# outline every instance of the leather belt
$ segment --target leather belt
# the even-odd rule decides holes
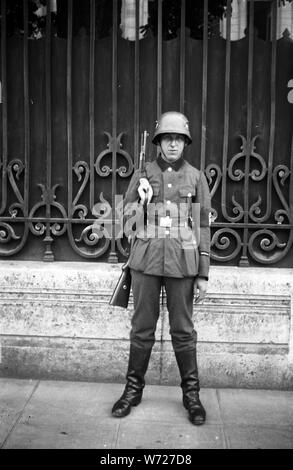
[[[167,216],[164,217],[157,217],[153,220],[148,220],[148,225],[152,225],[162,227],[167,229],[173,227],[187,227],[188,225],[188,220],[183,221]]]

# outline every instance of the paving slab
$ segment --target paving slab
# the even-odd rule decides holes
[[[134,421],[124,420],[120,426],[116,448],[121,449],[144,449],[142,448],[157,449],[221,449],[226,448],[225,437],[221,426],[214,425],[194,426],[186,420],[185,424],[177,424],[173,425],[162,423],[155,425],[149,422]]]
[[[258,390],[238,389],[219,389],[218,394],[219,402],[222,418],[225,424],[264,426],[293,426],[293,391]]]
[[[19,418],[26,404],[38,383],[37,381],[33,380],[4,379],[0,378],[0,448],[1,448],[7,436]]]
[[[99,395],[100,384],[96,383],[49,381],[41,383],[25,409],[20,420],[7,441],[4,448],[46,448],[50,449],[57,448],[111,448],[115,447],[119,425],[110,415],[110,409],[103,400],[103,394]]]
[[[33,409],[37,412],[41,410],[44,417],[49,420],[54,420],[56,416],[65,417],[69,414],[74,414],[78,416],[97,416],[106,418],[107,414],[104,406],[100,406],[103,399],[103,394],[101,391],[102,384],[91,382],[48,381],[41,381],[38,387],[26,408],[26,412]],[[110,387],[114,387],[118,384],[111,384]]]
[[[293,426],[287,426],[279,427],[275,426],[271,427],[253,426],[245,426],[225,426],[225,433],[229,448],[234,449],[293,449]]]
[[[80,419],[68,419],[65,421],[60,422],[56,420],[54,423],[47,423],[42,420],[32,420],[19,424],[3,448],[6,449],[112,449],[116,446],[118,427],[118,423],[112,423],[95,420],[84,419],[82,422]]]

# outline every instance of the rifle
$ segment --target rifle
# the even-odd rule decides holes
[[[145,130],[141,135],[141,146],[139,162],[139,170],[141,174],[145,171],[145,162],[146,146],[146,142],[147,138],[149,135],[147,131]]]
[[[131,286],[131,274],[129,265],[130,259],[130,255],[126,262],[122,267],[122,271],[112,294],[109,304],[113,306],[117,306],[127,308],[128,304]],[[144,131],[141,136],[141,146],[139,162],[139,170],[141,174],[145,171],[145,162],[146,144],[146,140],[148,135],[147,131]],[[133,238],[131,242],[130,251],[131,252],[135,238]]]

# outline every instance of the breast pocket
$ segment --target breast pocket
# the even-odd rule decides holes
[[[191,217],[192,211],[192,204],[194,203],[196,194],[195,188],[191,186],[186,186],[183,188],[179,189],[179,195],[180,217]]]
[[[179,195],[180,199],[185,199],[185,202],[192,201],[190,202],[194,202],[196,194],[195,188],[191,186],[186,186],[183,188],[179,189]]]
[[[160,198],[160,187],[156,185],[152,186],[153,192],[153,196],[151,202],[158,202]]]

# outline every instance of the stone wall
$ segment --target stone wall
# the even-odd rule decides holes
[[[120,272],[120,265],[93,263],[0,261],[1,349],[0,375],[16,377],[123,382],[127,364],[132,300],[127,310],[108,306],[109,299]],[[213,387],[240,387],[286,389],[293,389],[293,349],[291,308],[293,291],[293,269],[218,267],[213,266],[211,270],[208,296],[203,304],[194,308],[194,319],[198,335],[198,359],[202,386]],[[178,384],[179,378],[169,334],[168,315],[163,294],[162,301],[162,310],[156,333],[156,340],[147,377],[147,383]]]

